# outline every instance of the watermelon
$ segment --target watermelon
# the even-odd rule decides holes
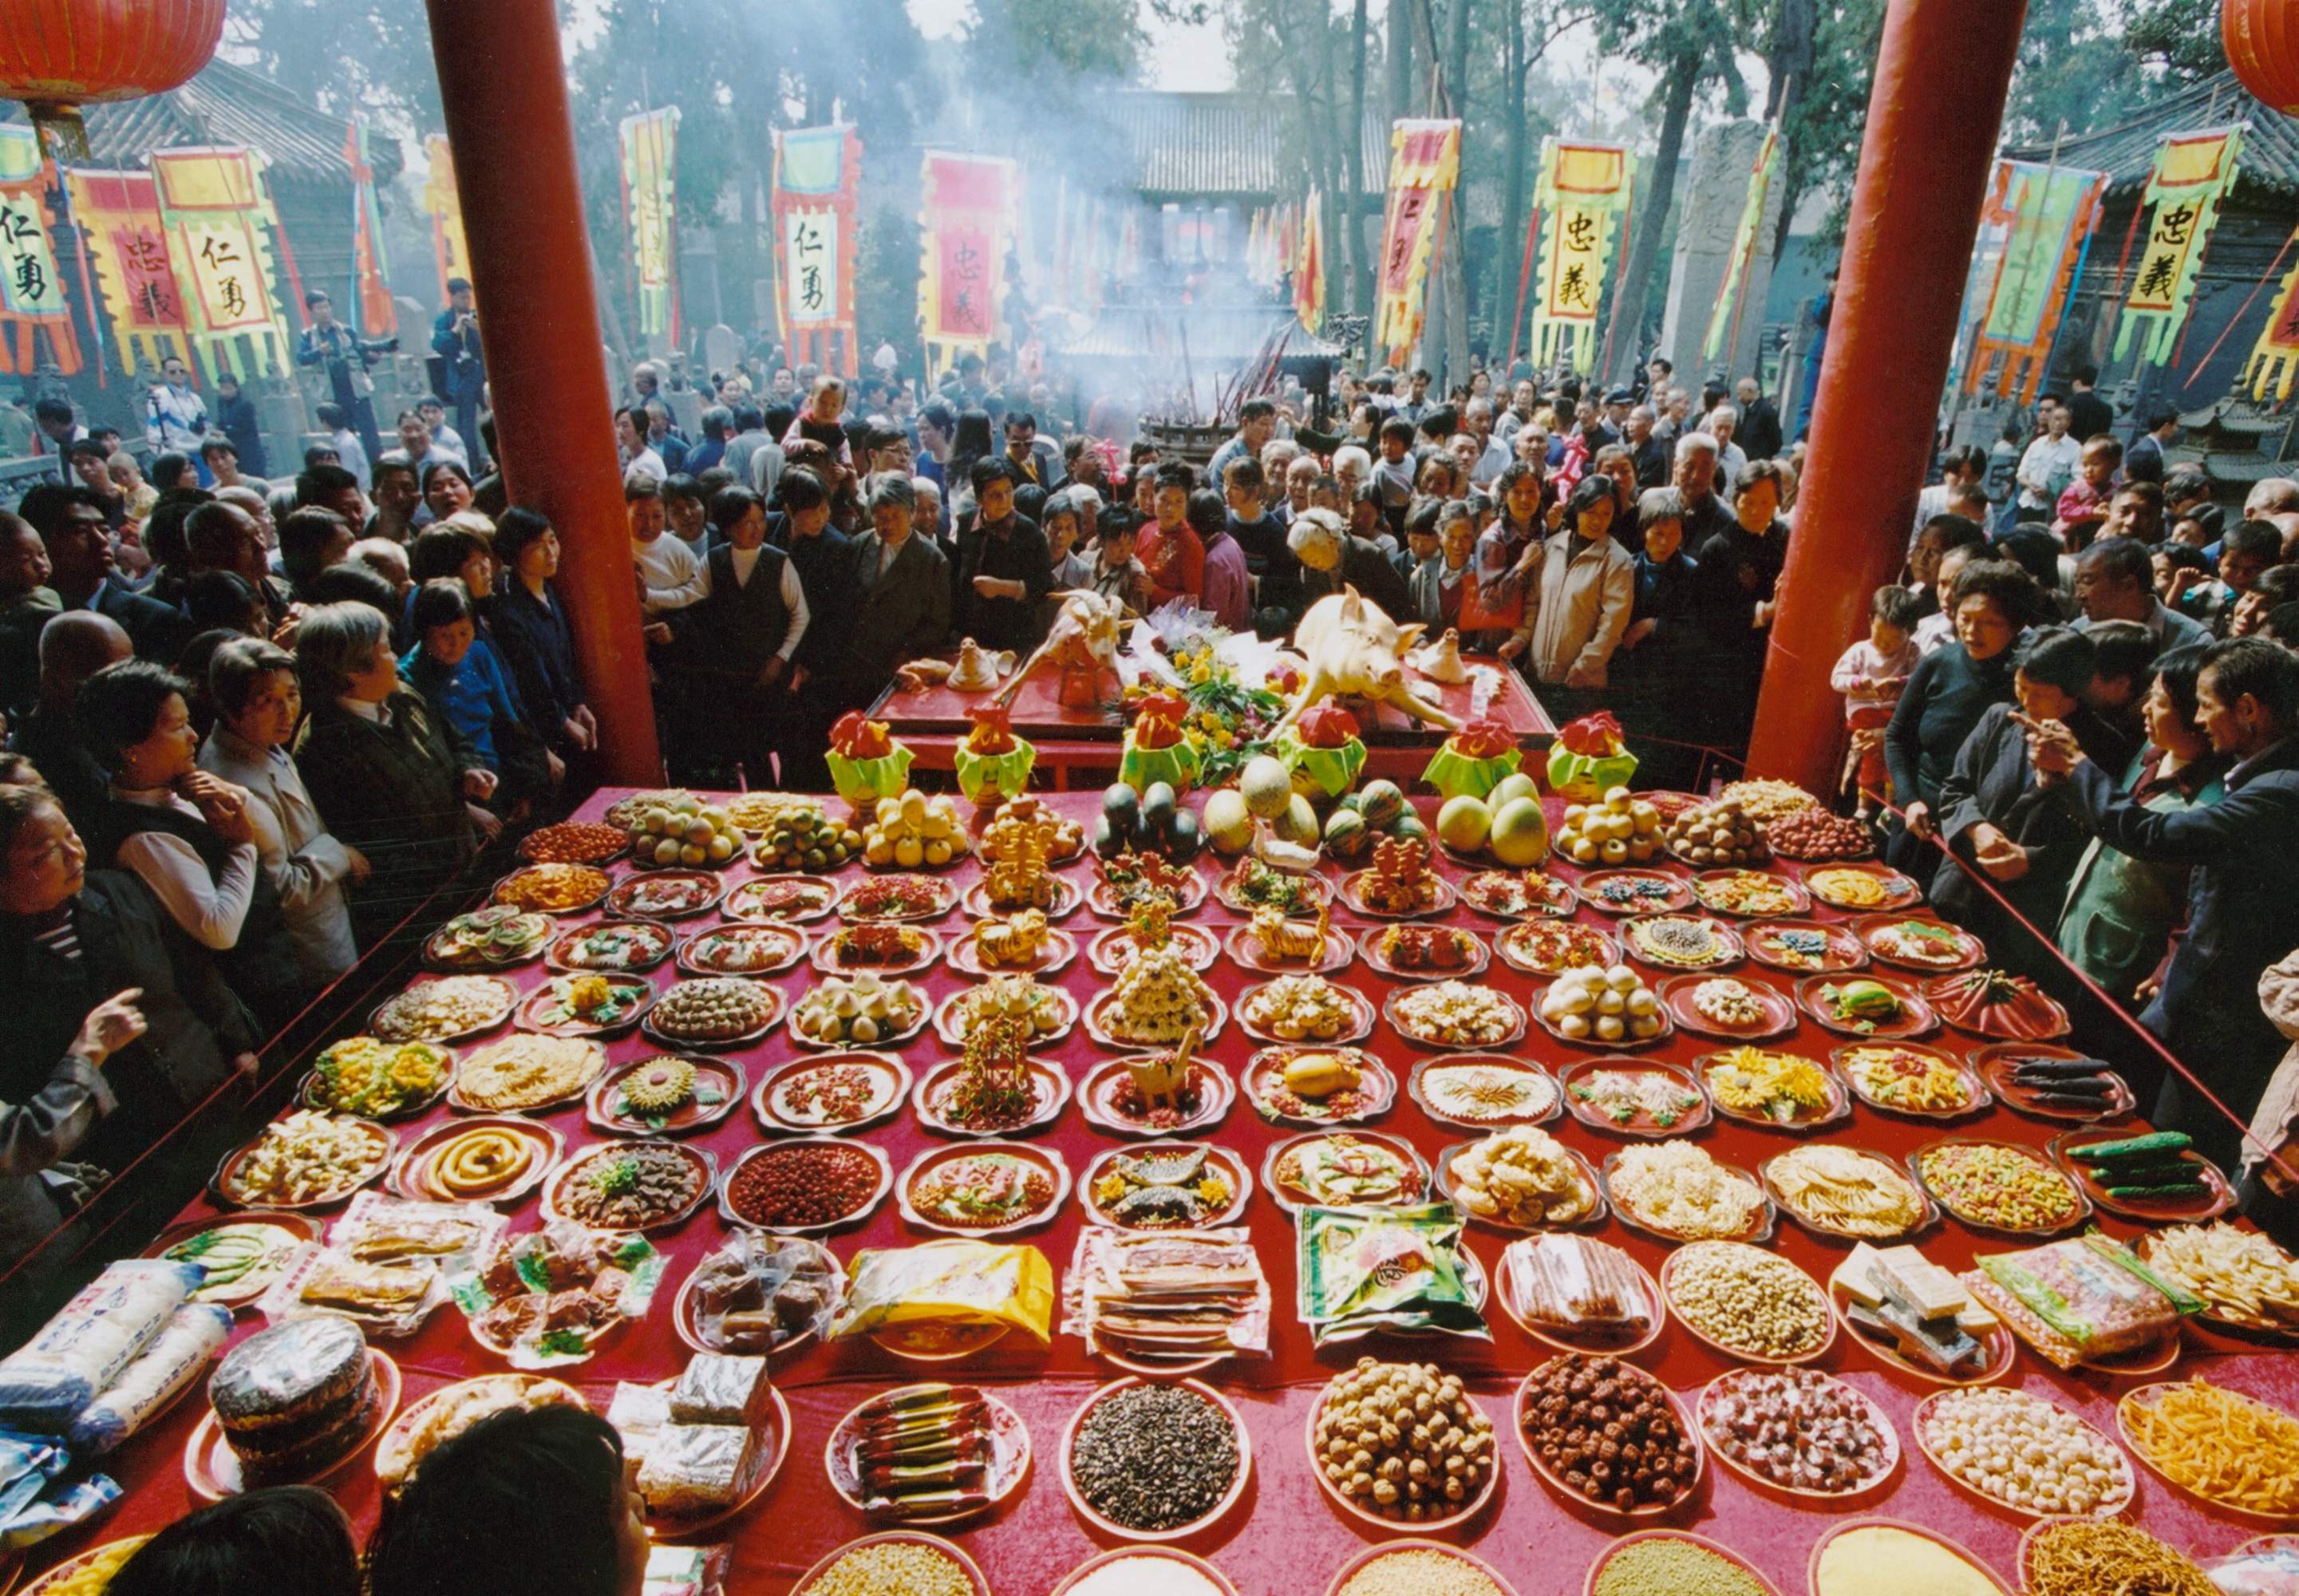
[[[1361,794],[1361,811],[1367,826],[1381,832],[1390,830],[1407,809],[1405,796],[1395,782],[1381,779],[1365,785]]]
[[[1352,859],[1364,854],[1373,837],[1360,815],[1351,810],[1337,809],[1326,820],[1324,832],[1324,846],[1329,853],[1339,859]]]

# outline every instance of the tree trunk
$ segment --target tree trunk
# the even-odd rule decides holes
[[[1412,21],[1413,0],[1392,0],[1387,8],[1387,29],[1384,88],[1388,121],[1392,122],[1411,114],[1415,28]]]
[[[1362,211],[1365,183],[1363,136],[1369,45],[1368,0],[1356,0],[1352,27],[1352,86],[1349,124],[1343,137],[1343,154],[1347,187],[1339,214],[1343,218],[1338,241],[1348,266],[1347,312],[1354,316],[1371,313],[1373,273],[1364,235]],[[1334,229],[1328,228],[1328,246],[1335,243]]]
[[[1322,124],[1312,131],[1316,148],[1313,160],[1315,179],[1326,202],[1327,217],[1331,217],[1331,198],[1348,168],[1343,156],[1350,143],[1342,135],[1343,100],[1339,89],[1340,65],[1336,53],[1333,30],[1324,0],[1317,0],[1312,25],[1316,30],[1319,86],[1315,102],[1322,109]],[[1325,278],[1324,291],[1327,304],[1338,304],[1344,275],[1340,261],[1329,247],[1321,264]],[[1330,242],[1333,230],[1329,224],[1325,232]]]
[[[1774,38],[1766,61],[1770,76],[1764,117],[1767,121],[1779,121],[1784,140],[1795,138],[1797,109],[1814,69],[1816,54],[1816,0],[1779,0]],[[1792,147],[1784,152],[1781,166],[1781,204],[1771,253],[1776,260],[1784,248],[1800,195],[1802,173]]]
[[[1441,264],[1448,310],[1448,336],[1445,346],[1447,387],[1469,380],[1471,308],[1466,277],[1470,220],[1465,173],[1448,197],[1451,222],[1446,256]],[[1469,126],[1467,64],[1470,0],[1451,0],[1445,95],[1447,112],[1461,120],[1464,139]]]
[[[1661,238],[1672,201],[1700,63],[1697,54],[1689,54],[1672,62],[1664,71],[1669,85],[1646,198],[1635,220],[1635,236],[1615,302],[1608,337],[1614,352],[1609,381],[1623,380],[1642,362],[1647,288],[1659,256]]]
[[[1504,104],[1505,146],[1503,204],[1500,239],[1494,255],[1497,274],[1491,299],[1495,332],[1489,357],[1505,370],[1515,357],[1521,307],[1519,295],[1523,262],[1523,240],[1528,223],[1526,198],[1527,140],[1525,96],[1528,70],[1523,36],[1523,0],[1508,0],[1504,12]]]

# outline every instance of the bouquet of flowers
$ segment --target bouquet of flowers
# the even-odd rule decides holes
[[[832,728],[827,762],[837,795],[859,810],[869,809],[881,797],[899,797],[909,786],[907,776],[913,757],[910,750],[891,740],[888,722],[869,720],[859,710],[843,715]]]
[[[1435,753],[1423,772],[1423,780],[1438,790],[1447,800],[1464,795],[1482,799],[1506,777],[1518,769],[1523,759],[1507,727],[1498,720],[1489,717],[1473,719],[1453,734]]]
[[[1547,772],[1550,787],[1560,795],[1583,802],[1597,800],[1611,787],[1628,786],[1639,761],[1624,748],[1622,727],[1609,711],[1598,711],[1573,721],[1559,731],[1549,752]]]
[[[994,703],[970,705],[967,713],[974,727],[954,752],[954,770],[962,793],[979,807],[986,807],[1025,792],[1034,761],[1034,746],[1011,731],[1009,707]]]

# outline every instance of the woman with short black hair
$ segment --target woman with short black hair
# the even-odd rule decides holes
[[[627,1481],[621,1436],[605,1418],[582,1408],[553,1405],[510,1409],[485,1417],[426,1456],[399,1491],[386,1496],[366,1558],[369,1596],[464,1596],[482,1590],[489,1596],[637,1596],[643,1585],[648,1546],[642,1499]]]
[[[250,1491],[198,1509],[157,1531],[120,1567],[106,1587],[107,1596],[360,1596],[359,1554],[344,1514],[330,1497],[317,1488],[290,1485]]]
[[[2038,594],[2027,573],[2013,562],[1974,561],[1958,569],[1942,606],[1952,619],[1955,638],[1919,660],[1885,732],[1884,747],[1895,797],[1905,820],[1905,829],[1896,831],[1888,854],[1899,868],[1930,872],[1935,859],[1921,844],[1934,835],[1941,786],[1966,738],[1989,706],[2013,699],[2013,645],[2037,609]]]
[[[501,592],[489,614],[493,636],[519,690],[520,702],[556,749],[562,752],[595,747],[597,729],[575,661],[566,613],[554,583],[560,558],[560,540],[551,522],[540,511],[512,505],[497,520],[493,553],[503,574]]]
[[[475,497],[474,482],[468,470],[460,461],[436,458],[423,470],[420,486],[424,503],[433,520],[441,520],[470,508]]]

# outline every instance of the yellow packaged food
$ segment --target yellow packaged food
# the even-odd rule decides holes
[[[1050,1343],[1054,1293],[1051,1264],[1037,1247],[951,1239],[910,1248],[857,1252],[849,1264],[849,1293],[823,1336],[827,1340],[931,1326],[1000,1326],[1023,1330],[1042,1343]]]

